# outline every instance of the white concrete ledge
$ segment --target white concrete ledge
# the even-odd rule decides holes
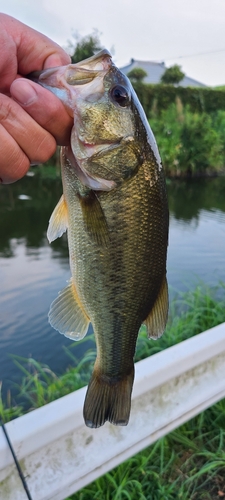
[[[130,421],[127,427],[116,427],[108,423],[99,429],[89,429],[84,425],[82,416],[83,404],[86,388],[77,391],[13,421],[5,425],[25,476],[33,500],[62,500],[169,432],[224,397],[225,393],[225,323],[218,326],[142,361],[135,364],[136,373],[134,386]],[[27,498],[7,444],[2,429],[0,429],[0,500],[26,500]]]

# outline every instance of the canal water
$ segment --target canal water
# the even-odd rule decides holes
[[[3,383],[3,394],[10,388],[14,392],[23,375],[13,361],[13,354],[26,358],[31,356],[38,361],[47,364],[58,375],[64,372],[70,361],[62,347],[71,345],[71,341],[58,333],[49,325],[47,317],[49,306],[70,277],[66,235],[49,245],[45,235],[50,215],[61,194],[61,179],[43,179],[37,174],[32,177],[27,177],[12,185],[0,186],[0,379]],[[168,192],[170,211],[170,229],[168,259],[168,279],[171,299],[180,291],[191,290],[201,281],[210,286],[218,285],[220,281],[225,282],[225,177],[216,179],[176,180],[168,182]],[[74,352],[79,358],[87,347],[77,343]]]

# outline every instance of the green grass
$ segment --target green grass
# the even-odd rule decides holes
[[[146,337],[145,327],[141,328],[137,345],[135,361],[137,361],[183,341],[225,321],[225,301],[224,297],[225,287],[222,283],[212,291],[201,283],[194,291],[179,293],[170,306],[170,314],[166,330],[163,336],[158,341],[150,340]]]
[[[18,407],[24,412],[38,408],[78,389],[88,384],[93,364],[96,356],[95,347],[87,352],[81,361],[78,362],[72,351],[73,351],[74,343],[70,349],[63,347],[71,360],[71,365],[63,375],[58,376],[46,365],[39,363],[32,358],[24,358],[17,356],[13,356],[14,363],[20,368],[24,375],[21,385],[18,388],[18,399],[23,402]],[[0,414],[5,422],[12,418],[9,404],[5,408],[3,404],[2,415],[0,405]],[[84,339],[83,342],[90,340],[90,336],[88,339]]]
[[[174,499],[191,500],[214,500],[225,497],[225,399],[218,403],[169,434],[77,493],[71,496],[68,500],[170,500]],[[200,284],[194,291],[178,295],[171,307],[170,317],[166,331],[159,341],[147,340],[145,328],[141,329],[138,341],[135,361],[139,360],[158,352],[225,321],[225,304],[224,293],[225,287],[222,283],[216,290],[212,291]],[[59,377],[46,366],[41,365],[31,358],[27,360],[16,357],[15,362],[25,374],[19,392],[21,404],[12,404],[9,393],[8,401],[3,403],[0,398],[0,415],[5,422],[22,414],[25,410],[37,408],[82,386],[87,384],[95,356],[95,349],[88,350],[82,360],[78,363],[73,353],[74,343],[67,351],[71,361],[71,366],[64,375]]]

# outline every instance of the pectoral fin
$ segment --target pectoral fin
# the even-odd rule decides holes
[[[80,202],[82,210],[83,218],[87,232],[88,232],[93,240],[100,246],[107,246],[110,240],[109,231],[104,213],[99,200],[97,196],[93,191],[89,191],[88,196],[80,196]]]
[[[63,289],[59,294],[57,298],[53,301],[50,307],[49,316],[49,321],[52,327],[59,331],[60,333],[73,340],[79,340],[83,338],[87,333],[88,327],[90,321],[78,295],[75,287],[71,279],[68,286]]]
[[[67,206],[63,195],[62,195],[51,216],[47,232],[47,236],[50,243],[59,237],[61,237],[63,233],[67,230],[68,225],[67,216]]]
[[[168,315],[168,289],[167,280],[165,276],[160,291],[152,309],[148,317],[144,322],[147,328],[148,337],[154,339],[160,338],[165,329],[167,321]]]

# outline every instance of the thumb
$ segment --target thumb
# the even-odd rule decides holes
[[[11,95],[20,105],[24,107],[28,106],[37,102],[38,98],[38,94],[35,88],[31,82],[30,81],[23,78],[18,78],[12,83],[10,91],[11,91]]]

